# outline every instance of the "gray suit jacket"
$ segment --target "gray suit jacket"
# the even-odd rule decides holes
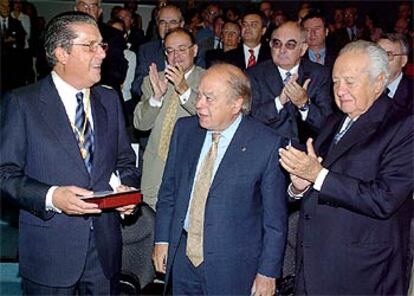
[[[158,155],[161,133],[167,110],[170,103],[170,99],[175,92],[172,84],[169,84],[168,89],[163,101],[162,108],[152,107],[149,102],[153,92],[149,78],[147,75],[144,80],[142,87],[142,96],[140,101],[136,107],[134,114],[134,127],[144,131],[151,130],[151,134],[148,141],[144,155],[143,171],[142,175],[141,188],[145,201],[154,209],[164,169],[165,163]],[[204,70],[196,65],[192,73],[188,77],[187,81],[191,89],[191,93],[188,101],[183,105],[179,105],[176,116],[176,119],[196,114],[195,106],[196,96],[196,91]],[[164,79],[164,72],[159,72],[161,79]]]

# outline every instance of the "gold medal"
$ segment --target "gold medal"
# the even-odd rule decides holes
[[[83,147],[80,148],[81,155],[83,159],[87,159],[86,158],[88,155],[88,151]]]

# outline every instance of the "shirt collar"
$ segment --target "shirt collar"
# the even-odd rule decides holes
[[[228,127],[220,133],[220,137],[226,138],[227,139],[231,139],[234,135],[236,131],[239,126],[242,119],[242,114],[239,114],[235,120],[231,123],[229,127]],[[209,135],[216,132],[216,131],[209,130],[208,132],[207,130],[207,134],[209,134]]]
[[[79,90],[75,88],[62,79],[55,71],[51,71],[52,79],[61,98],[63,97],[67,97],[69,95],[75,98],[77,93],[81,91],[85,96],[85,89]]]
[[[397,78],[395,80],[388,84],[387,88],[388,88],[390,92],[389,92],[388,96],[392,98],[393,98],[400,82],[402,78],[402,71]]]
[[[278,69],[280,74],[281,74],[282,78],[283,81],[286,77],[286,73],[289,72],[292,74],[290,75],[297,74],[298,72],[299,66],[299,62],[298,64],[294,66],[294,67],[289,70],[282,69],[281,67],[277,66]]]
[[[243,43],[243,48],[245,56],[250,56],[250,54],[249,50],[252,49],[253,49],[255,57],[258,57],[259,52],[261,45],[261,43],[259,43],[256,47],[252,48],[249,47],[244,44]]]

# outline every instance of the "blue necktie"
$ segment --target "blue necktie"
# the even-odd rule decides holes
[[[76,131],[75,134],[77,140],[81,155],[84,161],[86,167],[89,173],[91,172],[93,158],[94,146],[94,137],[92,129],[90,124],[86,116],[84,108],[83,99],[83,94],[84,93],[80,92],[76,94],[78,105],[76,109],[75,122]]]
[[[288,71],[285,75],[285,79],[283,81],[284,84],[287,84],[292,74],[289,72]]]
[[[340,140],[350,128],[354,122],[352,119],[350,120],[349,121],[344,129],[339,131],[335,136],[334,139],[334,144],[337,144]]]

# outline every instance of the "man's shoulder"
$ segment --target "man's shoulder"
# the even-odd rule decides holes
[[[313,62],[306,58],[302,58],[300,62],[300,67],[302,67],[304,71],[311,74],[316,73],[319,75],[330,75],[330,71],[329,67],[322,65],[318,63]]]
[[[250,116],[244,116],[241,126],[241,127],[246,135],[251,135],[257,138],[259,142],[265,142],[272,143],[281,140],[281,136],[276,133],[274,129],[267,126],[258,120]]]
[[[252,77],[260,76],[258,77],[265,76],[267,71],[277,70],[277,68],[276,66],[270,58],[269,60],[267,60],[257,64],[254,66],[248,69],[247,70],[246,72],[248,76],[254,76]]]
[[[162,50],[161,41],[159,40],[154,40],[145,43],[141,45],[139,51],[144,54],[151,55],[156,55],[161,48]]]

